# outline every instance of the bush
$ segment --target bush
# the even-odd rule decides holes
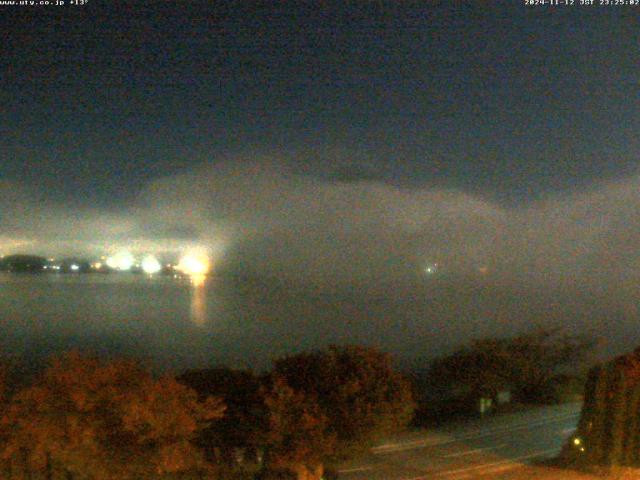
[[[28,476],[37,471],[51,478],[55,472],[63,473],[68,477],[104,479],[149,478],[161,474],[206,469],[201,452],[191,443],[197,434],[213,420],[222,416],[224,408],[219,400],[212,398],[199,401],[194,391],[178,383],[171,377],[156,379],[136,362],[121,360],[106,363],[74,352],[54,358],[35,384],[18,392],[9,403],[0,425],[1,444],[0,456],[12,471],[24,472]]]
[[[514,400],[523,403],[556,403],[560,398],[561,387],[570,379],[588,357],[595,343],[588,337],[564,334],[558,329],[550,330],[543,329],[511,338],[493,338],[477,340],[447,356],[435,360],[430,367],[426,383],[429,389],[440,394],[440,398],[448,400],[469,398],[475,400],[481,397],[495,398],[500,390],[510,390]]]

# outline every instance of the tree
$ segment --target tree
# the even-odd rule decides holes
[[[409,383],[393,369],[390,355],[373,348],[358,346],[332,347],[324,351],[293,355],[276,361],[272,373],[276,385],[285,384],[293,393],[283,392],[284,398],[288,395],[303,403],[314,415],[321,415],[326,421],[318,420],[318,425],[324,425],[324,441],[333,444],[334,448],[322,452],[319,458],[312,456],[306,463],[331,460],[353,455],[364,451],[382,437],[404,427],[411,420],[415,406],[413,402]],[[273,416],[273,405],[268,404],[269,411]]]
[[[268,428],[264,437],[264,442],[267,449],[267,455],[266,462],[270,470],[282,470],[294,472],[298,480],[313,480],[321,478],[323,471],[323,462],[327,455],[333,452],[335,438],[328,429],[328,419],[314,398],[303,392],[295,392],[282,377],[274,376],[265,391],[265,405],[267,409]]]
[[[4,363],[0,363],[0,411],[1,413],[6,399],[7,391],[7,381],[8,371],[7,367]]]
[[[203,399],[209,396],[215,396],[221,398],[226,405],[225,416],[213,425],[205,429],[199,435],[199,443],[205,450],[209,457],[228,462],[235,462],[234,449],[245,449],[251,451],[255,456],[262,443],[261,432],[265,431],[266,414],[260,379],[250,371],[224,368],[209,369],[189,371],[179,376],[177,380],[198,392],[199,397]],[[221,451],[221,455],[214,454]]]
[[[542,402],[554,400],[556,383],[574,370],[588,357],[594,346],[592,339],[579,335],[569,335],[558,329],[539,329],[532,332],[511,338],[492,338],[473,341],[470,345],[461,348],[450,355],[437,359],[431,364],[428,374],[430,387],[441,392],[441,397],[495,397],[500,389],[510,389],[517,400],[531,402]]]
[[[55,358],[34,385],[17,393],[10,403],[1,424],[6,441],[0,448],[0,455],[18,469],[41,472],[50,480],[56,471],[66,472],[67,477],[104,479],[115,478],[147,478],[159,473],[184,471],[205,466],[201,454],[191,442],[198,432],[223,413],[224,408],[220,400],[211,398],[201,402],[194,391],[168,377],[154,379],[150,373],[134,361],[120,360],[104,363],[95,358],[82,356],[75,351]]]
[[[442,398],[453,397],[495,397],[498,391],[506,387],[509,381],[506,371],[508,363],[508,357],[501,339],[488,339],[474,342],[469,346],[464,347],[445,357],[439,358],[432,362],[428,374],[428,388],[434,392],[438,392]]]
[[[595,465],[640,467],[640,347],[633,352],[616,358],[606,364],[593,367],[589,373],[585,388],[585,397],[580,419],[575,433],[564,447],[562,453],[566,460]]]
[[[7,439],[7,434],[2,427],[2,423],[1,420],[4,416],[6,412],[7,396],[7,370],[6,365],[0,363],[0,445],[4,444]],[[0,474],[4,477],[8,476],[9,472],[4,469],[6,461],[0,464]]]

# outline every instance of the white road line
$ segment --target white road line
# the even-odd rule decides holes
[[[388,454],[406,450],[422,448],[429,446],[439,446],[459,442],[477,439],[495,435],[501,433],[546,425],[570,419],[580,414],[576,413],[575,414],[551,417],[528,423],[524,423],[496,428],[483,430],[471,433],[459,435],[454,438],[440,439],[424,439],[408,442],[390,444],[386,444],[372,448],[372,452],[377,455],[382,454]]]
[[[449,458],[470,455],[482,452],[489,450],[496,450],[503,447],[508,444],[505,443],[494,446],[486,447],[467,450],[461,452],[457,452],[449,454],[443,456],[443,458]]]
[[[579,415],[579,413],[572,414],[568,414],[546,417],[526,422],[515,423],[511,425],[498,426],[490,428],[481,429],[477,432],[467,434],[474,437],[474,435],[485,436],[491,434],[534,426],[542,425],[550,423],[554,423],[565,420],[568,420]]]
[[[349,473],[353,473],[363,471],[372,470],[374,467],[374,465],[365,465],[363,466],[337,470],[339,474],[340,473],[345,474]]]
[[[531,426],[535,426],[548,423],[552,423],[566,419],[566,420],[578,416],[580,412],[576,412],[572,413],[567,413],[544,417],[534,420],[526,422],[515,423],[511,425],[497,426],[489,428],[481,428],[479,431],[462,435],[459,438],[478,435],[483,436],[490,434],[521,428],[525,428]],[[373,450],[378,450],[411,444],[412,443],[421,443],[425,441],[424,439],[419,441],[393,443],[381,445],[373,448]],[[453,434],[449,434],[450,437]]]
[[[482,474],[489,474],[493,475],[499,473],[500,473],[511,470],[517,468],[523,467],[523,464],[508,464],[506,465],[505,465],[490,469],[482,472]]]
[[[421,441],[402,444],[398,444],[397,446],[383,450],[373,450],[374,455],[382,455],[396,453],[402,451],[422,448],[430,446],[444,445],[446,444],[453,443],[457,440],[444,440],[440,441],[426,440]]]

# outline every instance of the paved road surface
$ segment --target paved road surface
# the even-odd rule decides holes
[[[556,455],[564,442],[574,431],[577,423],[581,405],[576,403],[547,407],[482,419],[426,432],[418,431],[405,434],[377,447],[365,459],[340,467],[340,480],[458,480],[485,477],[517,468],[529,462]]]

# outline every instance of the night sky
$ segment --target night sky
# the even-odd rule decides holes
[[[549,321],[604,329],[615,316],[620,337],[628,338],[638,320],[640,267],[639,84],[640,46],[639,7],[525,7],[522,2],[270,2],[110,2],[91,0],[83,7],[0,7],[0,253],[97,253],[124,246],[134,251],[179,251],[186,244],[206,247],[221,270],[262,278],[289,278],[306,293],[310,283],[321,291],[339,289],[400,304],[432,325],[486,319],[487,331],[496,319],[514,318],[515,324]],[[467,309],[435,295],[428,282],[445,282],[447,291],[470,291]],[[424,269],[437,262],[438,272],[425,275]],[[473,302],[479,284],[488,289]]]

